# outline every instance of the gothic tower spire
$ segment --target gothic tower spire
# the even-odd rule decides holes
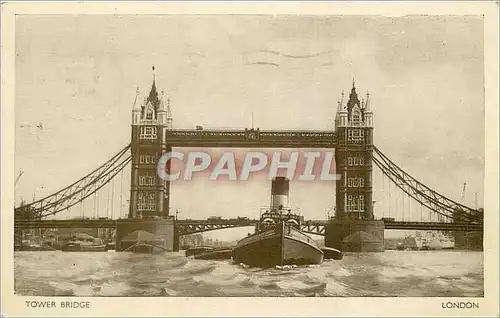
[[[353,84],[350,95],[349,96],[349,100],[347,104],[347,109],[350,114],[352,110],[352,109],[355,105],[359,105],[357,106],[360,107],[360,101],[357,94],[355,84],[354,77],[353,79]]]
[[[159,101],[158,91],[157,90],[155,80],[155,68],[154,66],[152,67],[153,73],[153,80],[151,89],[149,95],[147,99],[147,102],[150,102],[153,107],[156,110],[154,111],[158,111]]]

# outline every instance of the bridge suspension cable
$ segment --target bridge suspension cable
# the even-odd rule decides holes
[[[400,189],[415,200],[440,216],[446,218],[447,220],[462,221],[477,223],[483,223],[478,211],[468,207],[449,198],[431,189],[400,168],[377,148],[374,145],[374,151],[372,157],[373,161],[386,176]]]
[[[96,169],[72,184],[46,197],[28,204],[15,208],[15,215],[22,215],[26,210],[38,217],[45,217],[66,210],[79,203],[91,195],[95,193],[111,180],[131,161],[130,149],[130,143],[105,163]]]

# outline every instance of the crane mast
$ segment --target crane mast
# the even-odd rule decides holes
[[[461,203],[465,202],[464,201],[466,190],[466,183],[464,183],[463,186],[461,197]]]
[[[22,169],[16,178],[14,184],[14,186],[16,186],[20,178],[23,174],[24,172],[23,173]]]

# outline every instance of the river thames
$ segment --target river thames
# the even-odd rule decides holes
[[[484,292],[483,263],[483,252],[449,251],[386,251],[382,253],[347,253],[341,261],[326,260],[322,265],[266,269],[252,268],[229,261],[204,261],[184,257],[183,251],[160,255],[138,254],[122,252],[102,252],[86,253],[54,251],[38,252],[15,252],[15,290],[17,295],[50,296],[158,296],[163,297],[174,296],[193,297],[226,296],[321,296],[346,297],[365,296],[400,297],[482,297]]]

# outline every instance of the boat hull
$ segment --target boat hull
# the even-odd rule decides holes
[[[210,247],[192,247],[194,248],[190,248],[185,251],[185,256],[187,257],[204,253],[206,253],[210,252],[214,250],[214,248]]]
[[[165,250],[156,246],[147,244],[135,244],[125,251],[136,253],[149,254],[160,254],[164,252],[165,252]]]
[[[63,246],[61,250],[67,252],[103,252],[107,251],[107,248],[105,244],[101,245],[85,245],[71,244],[67,244]]]
[[[215,250],[195,255],[194,257],[195,259],[204,260],[218,260],[231,259],[232,255],[232,249],[218,249],[220,250]]]
[[[243,263],[252,266],[264,268],[273,267],[277,265],[296,265],[319,264],[323,262],[324,255],[320,248],[308,237],[299,231],[292,228],[281,229],[277,228],[249,236],[240,241],[232,253],[233,261],[237,263]]]

